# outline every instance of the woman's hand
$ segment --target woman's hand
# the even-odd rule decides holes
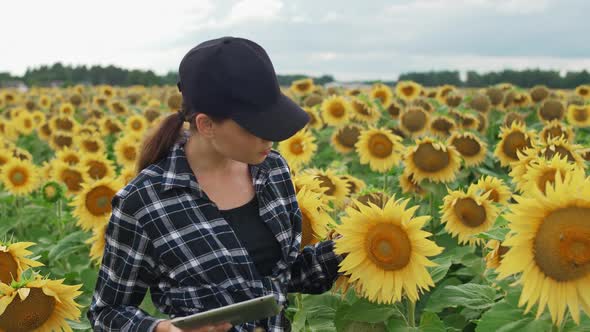
[[[229,330],[232,326],[231,324],[227,323],[222,323],[214,325],[208,325],[203,327],[192,329],[181,329],[171,324],[170,320],[162,321],[156,325],[155,332],[225,332]]]

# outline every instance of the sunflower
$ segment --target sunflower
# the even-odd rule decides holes
[[[25,196],[37,189],[39,182],[38,169],[32,162],[21,160],[17,158],[13,158],[6,162],[2,167],[2,171],[0,174],[0,179],[4,185],[4,188],[14,195],[17,196]]]
[[[90,246],[90,250],[89,254],[90,258],[94,263],[98,265],[101,263],[104,251],[105,245],[105,237],[106,231],[108,224],[108,219],[106,223],[93,227],[92,232],[93,236],[84,242]]]
[[[59,200],[63,195],[63,190],[62,186],[58,183],[54,181],[48,181],[42,186],[41,191],[42,195],[46,202],[53,203]]]
[[[355,149],[355,145],[358,141],[360,134],[363,129],[360,125],[354,124],[349,124],[335,130],[331,136],[331,142],[335,150],[343,154],[347,154]]]
[[[359,155],[361,164],[369,164],[371,170],[382,173],[389,171],[394,166],[399,164],[403,146],[399,137],[391,133],[388,129],[382,128],[376,128],[371,126],[369,129],[361,131],[361,133],[355,146],[358,156]]]
[[[590,178],[587,178],[581,169],[566,174],[565,178],[556,177],[554,186],[548,187],[545,195],[539,191],[531,192],[530,195],[516,197],[517,203],[511,207],[511,212],[506,216],[512,236],[502,244],[510,248],[504,256],[498,270],[498,278],[503,279],[510,275],[522,273],[517,282],[523,285],[519,306],[526,304],[525,314],[537,303],[537,318],[541,315],[547,305],[553,322],[558,325],[563,321],[565,312],[568,307],[573,320],[579,324],[580,320],[580,305],[586,314],[590,314],[590,243]]]
[[[396,200],[395,196],[389,199],[383,209],[373,204],[368,205],[358,204],[359,210],[347,208],[341,224],[336,226],[336,231],[343,237],[335,239],[334,251],[338,254],[347,254],[340,265],[340,272],[350,275],[350,282],[359,282],[364,298],[381,303],[393,303],[401,300],[405,294],[412,303],[418,300],[420,292],[427,290],[435,284],[426,268],[437,265],[426,257],[438,255],[443,249],[427,238],[431,234],[421,229],[431,217],[425,216],[417,217],[413,216],[418,206],[406,208],[409,200]]]
[[[448,96],[451,92],[456,91],[456,87],[452,85],[443,85],[437,89],[436,98],[437,101],[441,104],[446,104],[446,100]]]
[[[532,98],[530,96],[527,92],[516,92],[513,97],[511,104],[517,107],[525,107],[529,106],[532,102]]]
[[[476,115],[478,122],[477,131],[483,134],[485,134],[487,130],[488,126],[488,113],[484,113],[478,112]]]
[[[513,122],[510,127],[501,127],[500,139],[497,144],[494,152],[495,156],[499,159],[502,166],[506,166],[513,162],[519,161],[518,160],[517,152],[523,150],[523,149],[532,147],[535,137],[535,133],[531,131],[527,132],[524,124],[516,122]]]
[[[533,102],[538,103],[543,102],[546,98],[550,96],[550,90],[544,85],[537,85],[532,88],[529,92],[530,95],[533,101]]]
[[[320,94],[314,93],[313,93],[309,95],[303,100],[303,106],[306,107],[313,107],[317,105],[321,105],[323,98]]]
[[[404,161],[409,172],[413,174],[415,181],[419,182],[425,179],[434,182],[449,182],[454,180],[460,167],[460,153],[452,146],[446,146],[429,137],[425,137],[416,141],[415,145],[407,149]]]
[[[348,187],[347,182],[339,177],[334,171],[329,169],[326,170],[312,169],[303,170],[304,174],[308,174],[312,175],[315,179],[319,181],[319,186],[322,191],[323,196],[321,200],[333,202],[336,206],[342,206],[346,197],[348,194]],[[312,190],[314,188],[309,188]]]
[[[72,331],[66,320],[79,321],[81,305],[75,302],[75,298],[83,293],[79,290],[83,285],[68,286],[63,284],[64,279],[56,280],[32,278],[18,283],[8,284],[0,283],[0,330],[7,331],[37,331],[41,332],[62,331]]]
[[[543,158],[539,158],[531,163],[527,173],[524,174],[523,178],[525,182],[524,185],[525,189],[524,192],[527,196],[532,191],[540,191],[544,194],[546,194],[546,186],[552,186],[555,182],[555,178],[558,176],[564,178],[566,174],[573,171],[576,166],[574,164],[568,163],[566,158],[556,154],[549,161]]]
[[[67,132],[61,131],[54,131],[51,136],[49,142],[48,142],[50,147],[55,151],[59,151],[65,148],[74,146],[74,138],[72,134]]]
[[[305,95],[307,95],[312,92],[314,88],[314,84],[312,79],[310,78],[306,78],[304,79],[296,80],[291,83],[290,90],[293,94],[300,96]]]
[[[125,123],[125,128],[127,132],[133,133],[141,137],[145,132],[147,130],[148,124],[147,120],[143,116],[139,114],[135,114],[128,117]]]
[[[24,111],[16,117],[11,120],[11,125],[13,125],[18,132],[23,135],[30,135],[35,129],[35,124],[34,120],[32,116],[28,111]]]
[[[61,104],[58,112],[59,116],[73,116],[75,112],[75,108],[74,105],[68,102]]]
[[[481,140],[478,136],[470,132],[454,132],[448,140],[446,144],[454,146],[463,158],[466,167],[476,166],[482,163],[485,159],[487,151],[487,144]]]
[[[398,97],[405,101],[411,101],[419,97],[422,90],[423,89],[421,85],[413,81],[399,81],[396,85],[395,90]]]
[[[508,252],[509,248],[502,245],[503,244],[499,240],[491,239],[486,244],[486,248],[491,249],[485,256],[486,267],[489,269],[496,269],[500,266],[503,256]]]
[[[565,125],[564,123],[557,120],[552,120],[544,126],[540,134],[540,139],[544,142],[546,142],[552,138],[565,137],[563,138],[572,144],[576,136],[570,126]]]
[[[474,187],[470,187],[466,192],[459,190],[451,191],[444,197],[441,209],[441,222],[445,224],[446,231],[454,237],[457,237],[460,244],[467,243],[472,245],[481,243],[482,239],[473,236],[486,231],[492,227],[499,214],[499,210],[488,197],[490,192],[481,195],[476,191]]]
[[[20,160],[25,161],[33,162],[33,159],[32,154],[28,151],[24,149],[17,147],[16,147],[12,149],[12,153],[13,157]]]
[[[83,167],[87,166],[88,167],[87,171],[88,179],[91,180],[110,179],[115,178],[116,174],[114,165],[112,161],[108,159],[103,155],[93,155],[87,154],[82,156],[80,163]]]
[[[480,178],[476,183],[471,185],[470,188],[473,187],[472,191],[473,190],[478,191],[482,194],[485,194],[489,192],[488,199],[494,202],[502,205],[506,205],[509,201],[512,195],[510,188],[500,179],[490,176],[486,176]]]
[[[366,188],[366,183],[362,180],[358,178],[348,174],[344,174],[346,175],[342,175],[338,176],[343,180],[346,181],[348,189],[348,195],[350,196],[354,195],[363,190]]]
[[[322,203],[321,194],[311,191],[305,187],[297,193],[297,201],[301,212],[302,220],[302,231],[301,248],[304,248],[305,246],[314,244],[325,238],[328,232],[328,226],[334,223],[330,216],[326,212]]]
[[[425,132],[428,127],[429,123],[429,113],[421,108],[417,107],[411,107],[404,110],[400,115],[400,121],[401,129],[405,131],[409,136],[415,137],[420,135]]]
[[[119,138],[114,145],[114,152],[116,159],[117,163],[125,167],[134,167],[138,157],[139,153],[138,149],[139,147],[139,143],[136,137],[132,135],[126,135]]]
[[[375,109],[357,97],[353,97],[350,103],[352,112],[351,114],[352,118],[364,123],[371,124],[378,122],[381,116],[381,112]]]
[[[80,161],[80,156],[78,150],[71,148],[65,148],[55,153],[57,154],[56,155],[56,160],[59,160],[64,162],[70,165],[77,165]]]
[[[278,149],[288,162],[291,167],[295,169],[299,169],[309,163],[317,150],[317,144],[315,143],[316,137],[309,131],[305,130],[301,130],[287,139],[279,142]]]
[[[82,189],[82,184],[87,181],[88,176],[87,174],[89,166],[84,167],[81,165],[70,165],[60,160],[56,160],[53,164],[53,174],[52,178],[56,181],[65,184],[67,189],[66,194],[71,196],[79,193]]]
[[[332,126],[339,127],[344,125],[348,123],[351,112],[349,102],[341,96],[332,96],[325,98],[321,105],[322,117],[325,123]]]
[[[473,114],[469,113],[459,113],[458,121],[460,125],[461,128],[465,130],[477,130],[479,127],[479,120],[477,116]]]
[[[15,280],[19,280],[21,273],[29,268],[43,266],[43,264],[32,259],[26,258],[32,254],[32,252],[26,249],[36,244],[32,242],[24,242],[6,243],[0,242],[0,282],[8,284]]]
[[[567,158],[568,162],[576,164],[579,168],[585,168],[585,163],[583,159],[580,155],[578,151],[582,150],[582,146],[577,144],[572,144],[570,143],[562,137],[549,139],[547,142],[539,142],[537,148],[539,155],[543,157],[548,160],[552,159],[554,155],[558,155],[563,158]]]
[[[70,133],[76,132],[76,128],[79,124],[77,122],[72,116],[53,116],[49,121],[49,125],[53,133],[54,132],[60,131]]]
[[[388,114],[394,119],[398,119],[400,115],[404,108],[403,106],[398,103],[394,100],[387,109]]]
[[[52,137],[52,130],[48,123],[46,122],[38,127],[37,132],[38,137],[42,140],[45,141],[50,141],[50,140]]]
[[[87,134],[78,134],[74,139],[74,145],[78,147],[79,152],[83,154],[100,155],[106,155],[106,151],[107,151],[105,143],[101,138]]]
[[[471,99],[469,103],[469,107],[479,112],[486,113],[490,110],[491,104],[490,98],[486,95],[482,94],[475,94]]]
[[[70,204],[73,208],[72,215],[78,219],[77,223],[82,229],[87,231],[91,229],[95,226],[98,226],[107,221],[111,213],[111,201],[114,196],[123,186],[118,180],[103,179],[90,183],[86,183],[82,184],[82,189],[80,193],[76,195]]]
[[[371,188],[363,194],[358,195],[349,202],[346,207],[350,207],[360,211],[358,205],[363,204],[370,207],[370,203],[375,205],[380,208],[384,207],[391,196],[384,192],[373,188]]]
[[[581,97],[585,99],[590,99],[590,85],[584,84],[586,85],[581,85],[577,87],[576,87],[575,91],[576,95]]]
[[[47,122],[47,118],[45,114],[42,112],[38,110],[35,110],[31,112],[31,114],[33,119],[34,125],[36,129],[40,128],[41,126]]]
[[[422,97],[421,97],[411,101],[410,106],[413,106],[418,107],[423,109],[429,113],[433,112],[435,110],[433,105],[426,99]]]
[[[403,172],[399,177],[399,183],[403,193],[407,194],[409,193],[416,194],[422,196],[426,196],[426,190],[420,186],[418,182],[415,181],[413,174],[406,169],[405,168]]]
[[[121,122],[115,117],[111,116],[106,116],[101,119],[100,120],[101,128],[101,132],[105,134],[106,135],[111,135],[116,134],[122,131],[123,130],[123,126]]]
[[[578,127],[590,127],[590,105],[575,105],[573,104],[568,106],[567,111],[567,118],[568,122],[573,126]]]
[[[438,115],[431,118],[429,128],[431,133],[437,136],[442,137],[446,137],[450,136],[452,131],[456,128],[456,124],[454,120],[448,116],[442,115]]]
[[[379,101],[379,102],[384,109],[387,109],[390,105],[393,99],[393,94],[390,87],[386,85],[381,83],[376,83],[378,84],[374,84],[370,92],[369,91],[369,96],[371,100]]]
[[[505,114],[503,124],[505,127],[509,127],[514,123],[519,123],[523,125],[525,124],[524,116],[516,112],[511,111]]]
[[[537,113],[539,118],[540,119],[545,122],[549,122],[553,120],[562,120],[565,114],[565,108],[564,103],[556,99],[549,99],[544,101],[538,109]]]

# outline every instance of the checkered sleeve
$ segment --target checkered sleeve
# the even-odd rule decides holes
[[[153,247],[142,227],[134,216],[141,202],[138,196],[125,191],[126,187],[116,194],[111,201],[112,207],[112,213],[106,230],[104,254],[100,268],[94,294],[87,315],[94,331],[152,331],[160,320],[150,316],[138,308],[145,296],[148,287],[155,283],[155,266],[150,254]]]

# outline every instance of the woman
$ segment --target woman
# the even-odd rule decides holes
[[[310,119],[303,110],[281,93],[271,61],[263,48],[248,39],[225,37],[200,43],[185,55],[180,64],[178,87],[183,97],[183,109],[165,118],[155,133],[145,141],[138,163],[139,174],[115,195],[112,201],[112,214],[106,233],[106,247],[88,317],[95,330],[152,331],[180,331],[167,320],[152,318],[138,308],[149,288],[154,303],[160,311],[172,317],[185,316],[272,293],[279,303],[287,307],[287,292],[321,293],[330,289],[338,274],[338,265],[343,258],[333,252],[333,242],[329,240],[300,249],[302,218],[287,163],[279,153],[271,149],[272,142],[287,139],[305,126]],[[231,327],[231,331],[251,331],[260,328],[270,331],[290,331],[290,325],[283,312],[274,317]],[[205,327],[197,331],[227,331],[231,326],[223,325]],[[190,130],[182,131],[183,121],[188,121]]]

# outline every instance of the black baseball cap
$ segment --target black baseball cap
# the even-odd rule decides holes
[[[248,39],[233,37],[223,37],[202,42],[190,50],[180,62],[178,89],[182,92],[186,115],[200,113],[231,118],[242,127],[256,136],[271,141],[281,141],[290,137],[305,126],[310,120],[309,114],[281,92],[274,68],[268,55],[260,45]]]

